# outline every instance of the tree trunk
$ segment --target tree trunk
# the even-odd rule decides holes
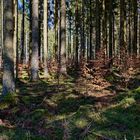
[[[58,0],[55,0],[55,14],[54,21],[55,35],[55,41],[54,52],[55,60],[59,59],[58,58]]]
[[[48,64],[47,66],[48,60],[48,0],[44,0],[44,76],[47,78],[49,74],[48,73]]]
[[[124,15],[125,17],[124,13],[125,15],[124,8],[125,3],[124,0],[120,0],[120,52],[124,46],[124,42],[125,44],[124,39],[124,22],[125,18]],[[122,53],[121,51],[120,54]]]
[[[106,0],[104,0],[103,3],[103,13],[104,11],[103,16],[103,23],[102,21],[103,27],[103,49],[105,49],[105,56],[106,54],[105,58],[108,54],[107,43],[107,4]]]
[[[89,43],[90,41],[89,45],[90,43],[90,48],[89,53],[90,51],[89,55],[89,59],[92,60],[93,58],[93,52],[92,39],[92,32],[93,28],[92,25],[93,27],[92,22],[92,0],[90,0],[90,33],[89,37],[90,35],[89,39],[90,37]]]
[[[68,12],[70,12],[68,13],[69,14],[68,17],[69,17],[69,23],[68,24],[69,25],[69,29],[68,29],[68,62],[69,62],[69,60],[71,60],[72,59],[72,55],[71,54],[72,53],[72,11],[71,11],[72,9],[71,9],[71,6],[69,6],[69,11]],[[70,61],[71,62],[71,61]]]
[[[26,38],[25,51],[25,63],[28,64],[28,32],[26,30]]]
[[[16,9],[16,15],[17,15],[16,19],[17,17],[16,22],[16,27],[17,25],[16,30],[16,79],[18,79],[18,71],[19,57],[19,53],[18,40],[18,1],[16,1],[16,5],[17,4],[15,11]]]
[[[134,11],[133,9],[134,18],[133,16],[134,20],[134,29],[133,33],[134,31],[133,40],[133,52],[136,56],[137,54],[137,28],[138,30],[137,25],[138,14],[137,5],[137,0],[133,0],[133,7]]]
[[[4,51],[3,60],[3,64],[4,62],[3,67],[4,65],[3,70],[3,88],[2,93],[3,95],[15,92],[15,88],[14,71],[14,52],[13,39],[14,27],[13,10],[14,6],[13,4],[13,0],[6,0],[2,1],[4,2],[4,25],[6,26],[3,26],[4,30],[4,48],[3,53]]]
[[[37,81],[39,77],[38,75],[39,65],[38,50],[39,33],[38,20],[39,13],[38,10],[38,0],[32,0],[32,48],[31,63],[31,81]]]
[[[21,50],[21,62],[23,65],[25,58],[25,53],[24,40],[24,33],[25,19],[24,15],[25,13],[25,0],[23,0],[23,5],[22,16],[21,29],[21,42],[20,46]]]
[[[113,47],[112,41],[113,33],[112,26],[113,28],[112,24],[113,26],[112,20],[113,22],[113,0],[110,0],[109,9],[109,54],[110,64],[110,68],[113,63],[112,60],[112,56],[113,48],[112,45]]]
[[[131,46],[132,48],[131,43],[131,0],[127,1],[129,2],[129,14],[128,21],[129,31],[129,35],[128,46],[128,50],[130,56],[132,50]]]
[[[60,31],[61,27],[61,23],[60,10],[60,1],[58,1],[58,27],[57,31],[58,37],[58,46],[57,53],[58,67],[58,75],[60,71],[60,65],[61,61],[60,63],[60,59],[61,55],[60,57],[61,53],[61,37],[60,39],[61,35],[60,37],[61,33]]]
[[[29,63],[31,63],[31,57],[32,43],[32,1],[30,0],[29,3],[29,9],[30,13],[29,18]]]
[[[0,62],[1,60],[0,65],[1,65],[0,68],[2,68],[2,64],[3,54],[3,0],[1,0],[1,55],[0,53],[1,57],[1,58]]]
[[[75,8],[75,22],[76,34],[75,32],[76,36],[75,49],[75,63],[77,67],[78,65],[78,50],[79,46],[78,33],[78,21],[79,23],[78,18],[79,20],[78,15],[78,0],[76,0],[75,5],[76,3]]]
[[[98,0],[96,0],[96,51],[98,52],[100,49],[100,44],[101,46],[100,41],[101,41],[100,34],[100,29],[101,31],[100,27],[101,29],[100,24],[100,1]]]
[[[18,56],[17,58],[18,54],[18,50],[17,52],[18,44],[18,4],[16,0],[14,0],[14,24],[15,22],[14,27],[14,39],[13,43],[14,47],[14,56],[15,70],[16,78],[18,78],[18,61],[17,63],[18,59]]]
[[[82,18],[80,19],[82,19],[81,26],[81,55],[80,53],[81,57],[81,61],[85,56],[85,29],[84,31],[85,27],[84,23],[85,24],[84,22],[85,18],[84,14],[85,16],[85,11],[84,7],[85,5],[83,0],[82,1],[81,9],[82,7],[81,12],[82,16],[81,14]]]
[[[60,49],[61,53],[60,56],[61,54],[60,59],[60,73],[64,74],[68,73],[66,71],[66,1],[65,0],[61,0],[61,45]]]

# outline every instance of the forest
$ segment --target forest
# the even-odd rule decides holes
[[[0,0],[0,140],[140,140],[140,0]]]

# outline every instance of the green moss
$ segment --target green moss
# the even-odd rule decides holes
[[[0,139],[3,140],[44,140],[46,139],[42,137],[44,136],[40,137],[42,136],[37,136],[33,135],[30,131],[23,130],[18,128],[14,129],[9,129],[2,127],[0,127]]]
[[[99,102],[94,97],[90,97],[77,91],[77,86],[75,90],[71,79],[66,81],[60,81],[61,84],[59,89],[59,93],[56,85],[56,81],[41,81],[37,83],[30,84],[26,83],[27,85],[20,87],[19,94],[22,93],[21,98],[22,104],[24,103],[28,110],[25,114],[21,112],[21,116],[18,116],[17,120],[29,120],[33,128],[38,128],[38,124],[41,124],[43,120],[43,129],[47,130],[47,137],[44,138],[48,140],[55,139],[63,139],[65,131],[68,131],[70,136],[70,140],[78,140],[76,139],[85,140],[96,140],[100,138],[98,136],[114,139],[124,139],[125,136],[128,140],[132,140],[134,137],[139,138],[140,136],[139,132],[140,128],[140,103],[139,105],[140,97],[140,88],[135,89],[130,91],[121,93],[117,93],[115,98],[113,98],[113,105],[111,102],[109,106],[99,110],[95,105]],[[23,131],[20,127],[18,132],[16,129],[10,130],[4,129],[0,130],[0,136],[5,136],[12,140],[19,140],[17,139],[26,140],[28,136],[32,140],[43,140],[43,137],[38,137],[27,131]],[[18,112],[18,107],[14,107],[10,110],[15,114]],[[11,102],[11,97],[7,97],[6,102]],[[116,80],[113,76],[108,80]],[[64,120],[66,120],[67,124],[66,129],[65,127]],[[3,106],[7,107],[7,104],[3,104]],[[81,92],[83,90],[81,87]]]
[[[119,106],[121,106],[123,108],[127,108],[131,106],[136,103],[135,99],[132,97],[128,98],[126,98],[122,100],[119,104]]]
[[[30,96],[23,96],[21,100],[25,103],[23,104],[25,104],[29,105],[31,101]]]
[[[75,121],[75,126],[78,128],[83,128],[87,126],[88,125],[88,121],[84,118],[80,118]]]
[[[45,116],[43,115],[45,115],[49,112],[45,109],[37,109],[35,110],[29,114],[29,119],[30,117],[32,121],[36,121],[41,119],[41,118]]]
[[[0,109],[4,109],[9,107],[11,105],[16,105],[19,101],[17,93],[9,93],[11,94],[7,94],[2,97],[2,101],[0,103]]]
[[[10,102],[16,104],[18,101],[18,95],[15,93],[12,93],[8,94],[3,97],[3,101],[6,102]]]

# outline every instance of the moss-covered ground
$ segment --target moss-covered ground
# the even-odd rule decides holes
[[[29,82],[27,77],[22,77],[20,81],[17,84],[17,90],[16,94],[7,95],[3,99],[0,104],[0,140],[133,140],[140,139],[140,86],[131,89],[127,88],[123,90],[116,90],[115,85],[113,89],[111,85],[107,85],[103,87],[93,84],[89,81],[81,78],[77,80],[71,77],[65,78],[60,78],[59,83],[57,79],[50,77],[49,80],[41,80],[38,82]],[[109,82],[110,77],[106,78]],[[110,81],[114,80],[112,76]],[[139,78],[138,74],[135,78]]]

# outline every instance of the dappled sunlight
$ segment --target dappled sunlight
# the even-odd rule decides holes
[[[127,2],[123,0],[46,0],[0,0],[0,140],[136,140],[140,139],[140,0],[130,0]]]
[[[48,137],[56,136],[62,137],[65,130],[63,130],[63,126],[66,122],[68,130],[72,138],[72,134],[74,137],[84,139],[82,138],[93,139],[96,137],[109,137],[114,138],[121,139],[125,136],[129,138],[133,138],[134,136],[139,137],[138,129],[139,127],[140,106],[139,101],[140,98],[139,93],[139,88],[129,91],[121,93],[115,94],[95,94],[94,95],[80,93],[79,89],[75,88],[74,83],[69,81],[63,82],[57,87],[53,82],[47,83],[45,81],[41,81],[36,83],[22,83],[24,82],[19,83],[19,93],[12,98],[7,96],[4,101],[10,101],[9,105],[3,104],[3,108],[7,108],[13,104],[14,106],[9,110],[7,110],[9,114],[13,114],[9,118],[13,124],[16,124],[16,127],[21,127],[20,135],[24,135],[26,138],[26,133],[32,131]],[[8,128],[2,128],[3,132],[2,134],[8,137],[12,134],[16,136],[19,133],[15,129],[11,130],[11,134],[6,134],[4,130]],[[14,123],[15,117],[19,120],[19,124]],[[24,132],[22,129],[24,128],[28,130]],[[130,133],[133,129],[134,133]],[[30,133],[31,137],[34,136]],[[107,106],[105,104],[109,102]],[[40,131],[37,131],[39,127]],[[3,117],[0,115],[1,119]],[[49,131],[49,136],[47,134]],[[37,89],[39,86],[39,90]]]

